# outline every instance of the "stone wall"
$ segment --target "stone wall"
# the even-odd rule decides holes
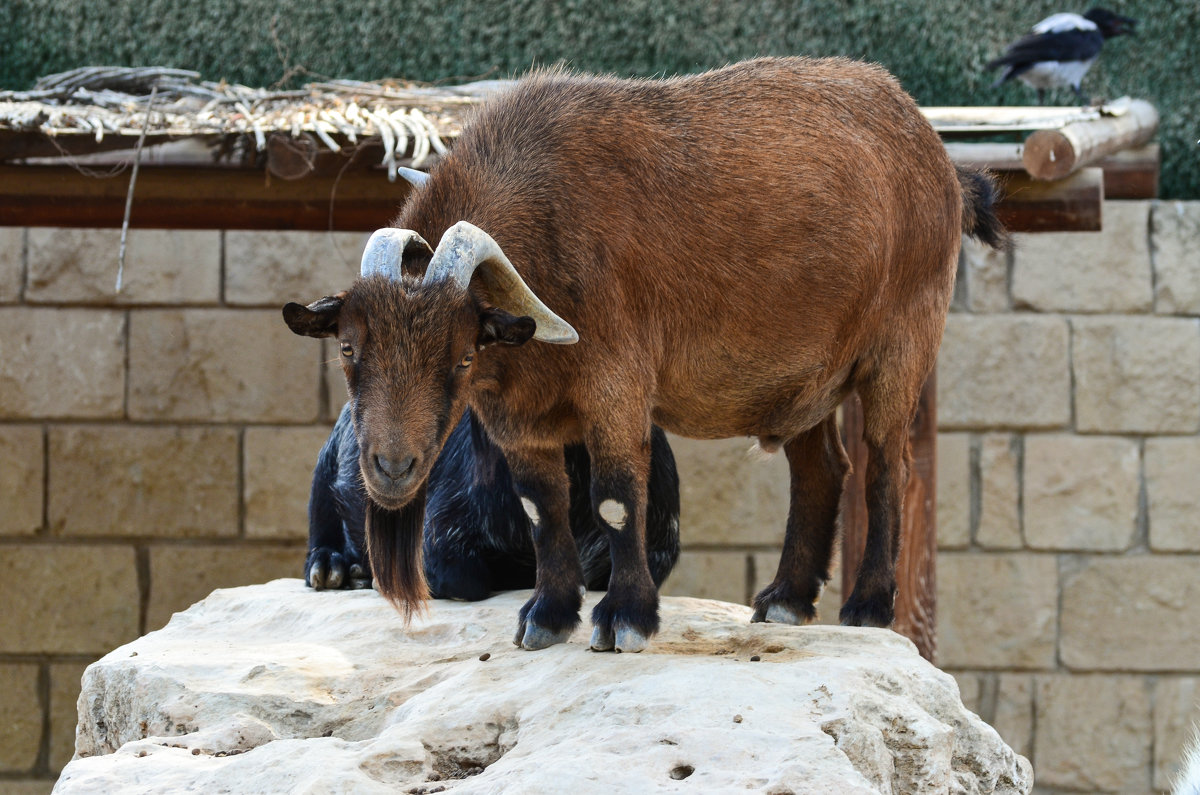
[[[939,664],[957,675],[965,700],[1031,761],[1045,791],[1142,792],[1165,788],[1200,693],[1200,481],[1200,203],[1106,203],[1103,233],[1023,236],[1012,256],[966,250],[939,372]],[[0,229],[0,571],[0,781],[3,792],[44,792],[72,753],[75,699],[84,666],[118,644],[162,626],[171,614],[220,587],[300,574],[306,530],[305,505],[311,466],[345,394],[330,346],[289,334],[278,313],[286,300],[310,300],[349,283],[364,234],[134,231],[131,236],[122,294],[115,294],[117,231]],[[750,440],[707,442],[672,439],[683,483],[683,556],[665,592],[744,602],[774,575],[787,509],[786,462],[752,452]],[[837,576],[819,606],[824,620],[836,620]]]

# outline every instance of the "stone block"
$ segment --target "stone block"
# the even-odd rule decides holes
[[[1016,236],[1012,277],[1012,297],[1015,308],[1031,308],[1038,311],[1097,312],[1141,312],[1151,309],[1153,302],[1151,265],[1148,238],[1149,202],[1107,202],[1103,206],[1103,231],[1091,233],[1074,232],[1023,234]]]
[[[1008,745],[1017,753],[1028,758],[1032,758],[1034,729],[1034,681],[1031,675],[1000,673],[997,678],[995,710],[990,722]]]
[[[37,760],[42,733],[43,719],[43,709],[39,697],[39,670],[36,664],[21,664],[3,663],[0,667],[0,773],[32,771]]]
[[[116,418],[123,413],[125,384],[125,322],[122,312],[90,309],[60,309],[14,307],[0,309],[0,340],[5,341],[0,359],[0,418],[38,419],[47,418]]]
[[[790,477],[786,458],[780,453],[766,457],[745,438],[708,441],[700,441],[671,435],[669,439],[676,459],[680,480],[681,515],[680,519],[682,542],[686,547],[701,544],[782,546],[788,510]]]
[[[0,547],[0,571],[20,574],[0,578],[0,605],[5,606],[0,618],[0,654],[102,654],[139,635],[140,596],[138,575],[133,547],[101,545],[30,545]]]
[[[152,631],[163,627],[173,614],[203,599],[215,589],[260,583],[286,577],[302,577],[305,554],[305,545],[279,543],[270,546],[248,545],[205,546],[170,546],[152,547],[150,551],[150,583],[146,630]]]
[[[1065,426],[1070,420],[1070,373],[1068,355],[1068,323],[1064,318],[1027,315],[949,316],[938,362],[938,403],[939,425],[942,430],[996,428],[1056,428]]]
[[[51,771],[56,773],[71,760],[75,749],[75,731],[78,720],[77,703],[81,690],[81,680],[87,664],[70,662],[50,664],[50,735],[49,764]]]
[[[1149,541],[1151,548],[1157,551],[1186,552],[1200,552],[1200,525],[1196,522],[1200,514],[1200,490],[1197,486],[1196,474],[1200,469],[1200,437],[1147,439],[1145,443],[1145,478],[1149,516]]]
[[[17,227],[0,227],[0,303],[12,303],[20,300],[23,277],[26,229]]]
[[[1195,677],[1158,677],[1154,686],[1154,760],[1153,785],[1155,790],[1166,792],[1170,790],[1183,769],[1183,758],[1185,750],[1194,739],[1200,723],[1200,681]]]
[[[43,432],[40,427],[19,425],[0,426],[0,461],[4,462],[0,469],[0,495],[4,495],[4,510],[0,512],[0,535],[25,535],[37,533],[43,523],[44,465],[44,449]]]
[[[1062,663],[1072,669],[1126,671],[1195,671],[1200,652],[1200,556],[1166,556],[1142,555],[1129,557],[1091,557],[1081,560],[1078,570],[1063,574],[1060,649]]]
[[[937,540],[940,549],[966,548],[970,543],[971,497],[970,435],[965,433],[939,433],[937,440]]]
[[[1158,202],[1151,212],[1152,257],[1154,268],[1156,309],[1159,313],[1200,315],[1200,202]]]
[[[1046,675],[1037,678],[1037,730],[1034,744],[1038,785],[1042,788],[1092,792],[1144,793],[1150,789],[1150,765],[1152,734],[1149,682],[1142,677],[1092,675],[1088,676]]]
[[[56,780],[50,777],[49,779],[32,779],[4,780],[4,795],[52,795]]]
[[[327,397],[325,415],[322,420],[331,423],[336,422],[344,405],[349,399],[344,375],[333,346],[329,340],[323,340],[323,353],[321,375],[323,382],[323,388]]]
[[[947,552],[939,555],[937,577],[938,635],[937,664],[944,668],[1009,669],[1045,669],[1054,667],[1058,592],[1056,560],[1051,556],[1022,553],[986,554]]]
[[[48,518],[52,532],[58,535],[184,537],[231,536],[238,535],[238,438],[234,429],[194,427],[152,427],[121,425],[83,425],[51,428]]]
[[[1010,308],[1009,285],[1009,253],[997,250],[964,235],[962,249],[963,273],[967,280],[966,307],[973,312],[983,313],[1006,312]]]
[[[218,421],[311,422],[318,418],[320,348],[310,339],[294,336],[283,322],[277,310],[194,309],[190,310],[145,310],[130,314],[130,384],[129,413],[133,419]]]
[[[290,301],[309,303],[321,297],[346,289],[358,274],[363,249],[370,233],[346,233],[283,231],[268,232],[246,231],[227,231],[225,246],[225,299],[228,304],[281,306]]]
[[[244,440],[244,476],[245,532],[247,537],[290,539],[300,541],[307,539],[308,529],[307,508],[313,472],[318,453],[328,436],[328,426],[297,428],[247,428]]]
[[[980,441],[979,457],[980,477],[980,505],[976,541],[985,548],[1020,549],[1023,545],[1021,529],[1019,475],[1021,438],[1008,434],[985,434]]]
[[[825,625],[839,625],[839,612],[843,601],[842,592],[842,574],[840,566],[839,546],[835,544],[833,556],[830,566],[830,577],[822,591],[817,604],[817,619],[815,623]],[[752,555],[754,577],[751,592],[751,598],[773,581],[780,561],[781,549],[769,552],[757,552]]]
[[[662,594],[668,596],[686,596],[719,600],[739,604],[746,604],[748,557],[745,552],[703,552],[686,550],[681,553],[678,562],[661,589]]]
[[[29,232],[27,301],[40,303],[167,304],[218,303],[220,287],[220,232],[215,230],[168,230],[134,229],[128,233],[121,292],[115,290],[120,246],[120,229],[31,228]]]
[[[1025,442],[1023,496],[1024,506],[1024,533],[1028,546],[1037,549],[1107,551],[1122,551],[1131,547],[1136,533],[1139,493],[1139,453],[1137,440],[1108,437],[1083,437],[1064,434],[1026,435]]]
[[[1153,433],[1193,433],[1200,429],[1200,322],[1194,318],[1077,318],[1072,321],[1073,368],[1075,385],[1076,429],[1081,432]]]

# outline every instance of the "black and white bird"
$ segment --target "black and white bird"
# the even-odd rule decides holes
[[[1070,13],[1054,14],[1037,23],[1030,32],[1011,45],[1003,56],[988,63],[987,69],[1004,68],[994,85],[999,85],[1015,77],[1037,90],[1039,104],[1043,104],[1046,89],[1070,87],[1081,100],[1086,101],[1081,89],[1082,80],[1101,50],[1105,40],[1122,34],[1134,34],[1137,20],[1116,14],[1103,8],[1094,8],[1081,15]]]

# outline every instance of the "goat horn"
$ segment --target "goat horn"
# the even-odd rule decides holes
[[[397,281],[401,278],[403,255],[410,247],[419,246],[429,253],[433,251],[427,242],[418,234],[411,230],[392,228],[383,228],[374,232],[369,239],[364,250],[361,262],[360,275],[365,278],[374,275],[381,275]]]
[[[465,221],[460,221],[445,232],[427,269],[424,281],[428,284],[449,279],[465,291],[477,269],[488,291],[498,307],[513,314],[530,317],[536,322],[535,340],[557,344],[572,344],[578,341],[578,334],[573,327],[548,308],[529,288],[493,238],[477,227]]]
[[[415,169],[404,167],[396,167],[396,173],[414,188],[421,188],[428,184],[430,176],[427,172],[423,172]]]

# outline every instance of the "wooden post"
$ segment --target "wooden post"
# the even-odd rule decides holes
[[[898,588],[894,629],[914,641],[921,655],[933,662],[936,650],[936,371],[930,375],[922,391],[915,419],[910,429],[911,469],[902,512],[901,548],[896,572]],[[842,575],[843,599],[852,592],[855,576],[863,554],[867,531],[865,496],[866,446],[862,438],[863,420],[861,403],[857,395],[852,395],[843,405],[843,427],[844,441],[853,466],[842,500]]]

